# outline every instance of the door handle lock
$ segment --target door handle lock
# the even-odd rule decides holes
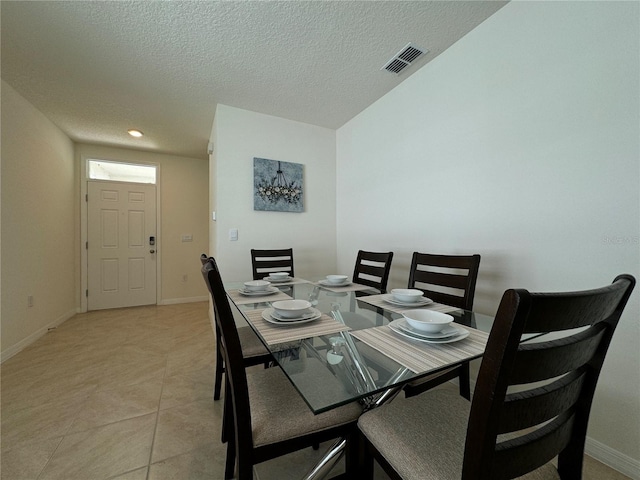
[[[150,251],[151,254],[155,253],[155,251],[156,250],[152,249]]]

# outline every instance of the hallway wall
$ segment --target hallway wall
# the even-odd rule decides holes
[[[1,355],[4,360],[45,333],[48,329],[75,315],[78,295],[75,272],[77,244],[77,224],[75,186],[74,144],[67,136],[4,81],[2,81],[1,98],[1,111],[2,129],[1,134],[2,180],[1,197],[2,247]],[[28,306],[28,296],[33,298],[33,306]]]

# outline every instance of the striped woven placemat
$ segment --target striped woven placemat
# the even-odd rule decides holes
[[[410,310],[423,308],[445,313],[460,311],[462,310],[459,308],[434,302],[430,304],[421,306],[418,305],[414,306],[401,306],[392,304],[383,300],[384,294],[379,294],[377,295],[371,295],[357,298],[357,300],[382,308],[386,310],[401,314],[406,311]]]
[[[267,295],[253,296],[242,295],[236,288],[232,290],[228,290],[227,294],[232,301],[237,305],[243,305],[257,303],[272,302],[282,300],[291,300],[292,297],[283,292],[280,292]]]
[[[299,324],[276,325],[268,322],[263,319],[262,314],[263,310],[252,310],[243,312],[247,319],[259,333],[268,345],[273,345],[285,342],[309,338],[321,335],[325,335],[342,331],[350,330],[350,328],[325,314],[315,321]]]
[[[464,327],[470,332],[469,336],[456,342],[441,344],[437,344],[414,341],[394,333],[387,325],[350,332],[351,335],[387,356],[415,373],[423,373],[476,358],[481,356],[485,350],[488,334],[469,327]]]

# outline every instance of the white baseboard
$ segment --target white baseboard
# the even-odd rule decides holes
[[[157,305],[169,305],[185,303],[189,303],[204,302],[208,300],[208,296],[201,296],[197,297],[187,297],[161,300]]]
[[[596,460],[607,465],[634,480],[640,480],[640,461],[623,454],[591,438],[587,437],[585,447],[585,453]]]
[[[2,363],[18,353],[33,343],[48,332],[50,328],[54,328],[76,315],[76,308],[62,315],[49,324],[39,329],[24,339],[1,352],[0,357],[0,363]]]

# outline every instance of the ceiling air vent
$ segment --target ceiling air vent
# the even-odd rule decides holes
[[[393,73],[398,74],[407,67],[411,65],[412,62],[428,51],[415,46],[409,43],[383,66],[382,69]]]

